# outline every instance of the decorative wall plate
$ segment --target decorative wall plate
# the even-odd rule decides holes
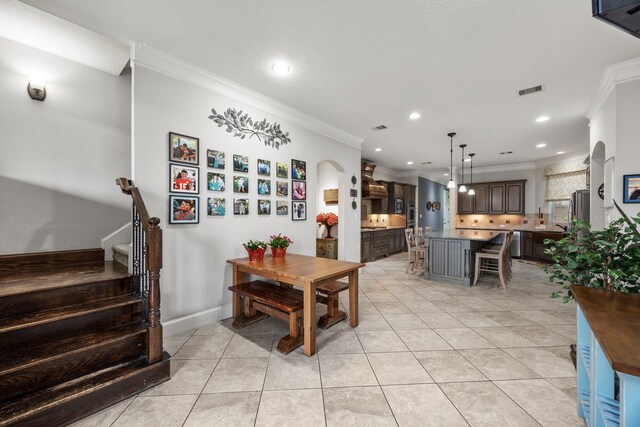
[[[354,201],[352,201],[352,207],[354,210],[357,209],[357,203],[354,199]]]
[[[441,203],[436,201],[436,202],[433,203],[433,209],[436,210],[440,210],[441,208]]]
[[[432,203],[433,202],[429,201],[426,203],[426,207],[427,211],[430,211],[432,208]]]
[[[598,188],[597,192],[599,197],[603,200],[604,200],[604,183],[602,183]]]

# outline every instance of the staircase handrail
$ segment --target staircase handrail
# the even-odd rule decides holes
[[[138,221],[144,231],[143,248],[139,252],[144,261],[145,271],[144,273],[134,271],[134,279],[139,279],[145,283],[139,293],[147,302],[145,319],[147,324],[147,355],[149,363],[154,363],[162,360],[163,347],[162,338],[162,330],[160,310],[160,271],[162,267],[162,230],[159,226],[160,221],[159,217],[150,217],[139,189],[128,178],[120,177],[115,180],[124,194],[131,196],[133,203],[133,224]],[[136,240],[134,225],[134,236],[133,240]],[[134,254],[134,265],[136,260]],[[139,220],[135,218],[137,214]],[[136,274],[141,277],[136,278]]]

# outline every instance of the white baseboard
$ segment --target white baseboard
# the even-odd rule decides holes
[[[192,314],[165,322],[162,322],[163,330],[163,337],[165,338],[173,336],[204,326],[209,325],[232,316],[232,304],[228,304]]]

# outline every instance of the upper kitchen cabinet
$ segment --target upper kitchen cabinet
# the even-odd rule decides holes
[[[525,186],[526,180],[519,180],[515,181],[496,182],[486,183],[477,183],[473,185],[475,192],[475,196],[469,196],[468,193],[458,193],[458,214],[525,214]]]
[[[372,200],[372,213],[377,214],[405,214],[405,200],[406,184],[396,182],[378,181],[379,184],[384,185],[387,190],[387,197],[377,200]]]
[[[415,205],[416,201],[415,190],[416,192],[416,186],[411,184],[406,184],[405,187],[405,201],[407,205],[411,204]]]

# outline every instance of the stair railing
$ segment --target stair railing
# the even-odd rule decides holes
[[[133,185],[133,181],[120,177],[116,181],[123,193],[132,196],[132,257],[134,288],[137,295],[143,300],[144,315],[147,327],[147,355],[149,363],[154,363],[162,360],[163,346],[160,307],[160,270],[162,266],[162,230],[159,226],[160,219],[156,217],[150,217],[147,210],[139,189]]]

